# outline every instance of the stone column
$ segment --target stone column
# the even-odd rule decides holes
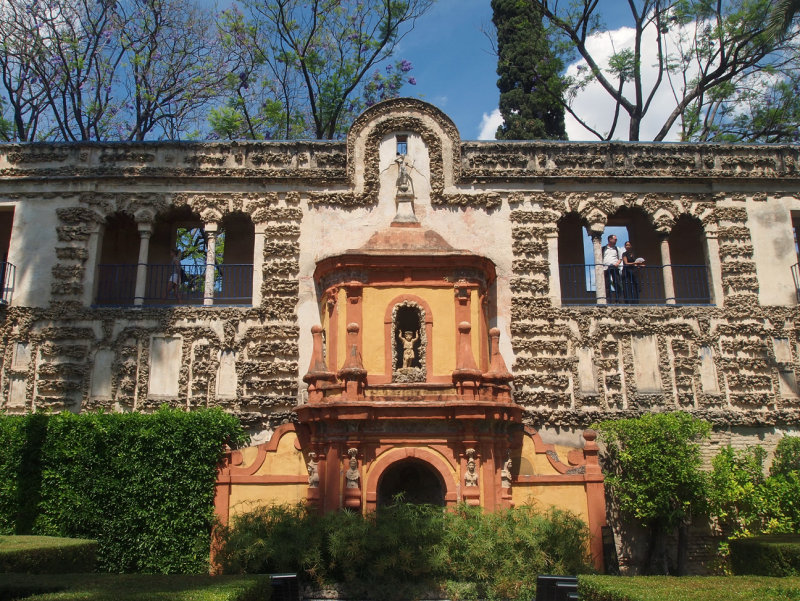
[[[146,286],[147,273],[149,250],[149,240],[152,234],[153,226],[151,223],[138,223],[138,230],[140,238],[137,270],[135,288],[134,304],[138,306],[143,305]]]
[[[252,290],[252,306],[257,307],[261,305],[262,299],[263,271],[264,253],[267,224],[263,223],[255,224],[254,244],[253,267]]]
[[[216,237],[218,229],[218,224],[212,222],[204,225],[204,230],[207,236],[206,264],[205,268],[204,305],[213,305],[214,299],[215,268],[216,256]]]
[[[602,305],[607,304],[607,300],[604,273],[603,265],[602,248],[601,237],[602,239],[602,232],[592,231],[590,233],[592,239],[595,267],[595,279],[597,304]]]
[[[84,276],[84,283],[87,277],[93,275],[91,279],[91,285],[83,285],[82,303],[87,306],[92,304],[97,296],[99,281],[99,270],[98,261],[100,254],[100,245],[101,241],[100,228],[97,223],[92,225],[87,246],[88,255],[86,261],[86,272]],[[0,281],[1,286],[0,293],[6,293],[5,281]]]
[[[676,304],[675,293],[669,245],[668,234],[662,234],[660,242],[661,260],[663,268],[663,275],[666,304]]]
[[[706,254],[709,270],[710,287],[712,291],[712,303],[721,306],[724,304],[724,290],[722,285],[721,264],[719,252],[718,232],[714,229],[706,232],[705,238]]]
[[[547,258],[549,266],[549,289],[551,302],[554,307],[561,306],[561,298],[560,275],[558,249],[558,231],[550,231],[546,233],[548,253]]]

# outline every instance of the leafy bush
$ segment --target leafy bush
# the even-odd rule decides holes
[[[461,505],[449,512],[438,507],[397,503],[365,516],[344,511],[319,516],[301,506],[277,506],[262,508],[240,516],[223,533],[224,544],[217,558],[226,573],[249,573],[282,571],[297,572],[308,582],[318,585],[341,583],[352,596],[376,598],[406,598],[420,588],[443,587],[451,598],[504,598],[533,595],[536,573],[563,572],[575,573],[589,570],[587,552],[589,535],[585,524],[568,512],[556,510],[540,513],[529,506],[486,514],[480,509]]]
[[[650,413],[637,418],[605,421],[598,426],[602,439],[606,444],[604,463],[607,484],[614,500],[622,514],[637,521],[640,525],[650,530],[651,542],[646,568],[649,573],[666,573],[666,535],[679,528],[679,546],[686,546],[685,536],[680,536],[687,521],[704,510],[706,502],[706,475],[699,469],[702,462],[698,440],[708,437],[711,425],[684,412],[669,413]],[[686,566],[678,565],[678,572],[683,573]],[[686,555],[679,553],[679,559]]]
[[[766,535],[766,536],[739,538],[730,541],[730,554],[733,573],[739,575],[788,576],[800,576],[800,536],[794,535]]]
[[[0,417],[0,434],[14,452],[0,459],[0,474],[9,480],[0,491],[0,525],[15,532],[98,539],[99,569],[117,572],[202,572],[207,570],[211,526],[214,520],[213,501],[217,466],[225,439],[241,440],[242,434],[237,419],[218,410],[186,412],[164,408],[153,414],[107,414],[103,413],[12,416]]]
[[[92,540],[31,536],[0,536],[0,573],[9,572],[40,574],[48,573],[53,574],[94,572],[96,563],[97,542]]]

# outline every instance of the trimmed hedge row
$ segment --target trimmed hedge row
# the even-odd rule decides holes
[[[732,571],[738,575],[788,576],[800,576],[800,535],[767,535],[729,540],[731,563]]]
[[[226,577],[171,575],[121,575],[99,574],[61,575],[39,575],[5,574],[0,582],[0,601],[9,601],[23,598],[27,601],[73,601],[77,599],[84,601],[167,601],[269,601],[271,597],[271,584],[268,576],[250,576]]]
[[[97,541],[92,540],[34,536],[0,536],[0,573],[11,572],[38,574],[61,574],[94,572],[96,564]]]
[[[191,412],[164,408],[152,414],[110,414],[104,413],[9,416],[0,416],[0,501],[0,534],[37,534],[97,539],[99,570],[123,572],[199,573],[207,571],[211,528],[214,519],[213,504],[216,467],[227,439],[240,444],[244,439],[238,419],[217,409]]]
[[[652,576],[632,577],[583,575],[578,577],[578,593],[581,601],[765,601],[797,601],[800,597],[800,578],[783,578],[748,576],[686,577]]]

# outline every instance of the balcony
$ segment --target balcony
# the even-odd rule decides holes
[[[612,282],[611,290],[606,291],[603,266],[591,264],[567,264],[559,266],[562,305],[624,304],[629,305],[707,305],[712,303],[711,298],[708,269],[705,265],[683,265],[649,266],[637,268],[633,280],[620,273],[618,291]],[[669,284],[665,285],[665,276],[671,276],[674,294],[668,295],[665,291],[669,288]],[[601,288],[597,290],[597,277]]]
[[[207,265],[203,264],[182,266],[182,273],[179,277],[178,294],[168,286],[175,272],[173,264],[100,264],[98,268],[98,282],[95,306],[132,306],[136,305],[157,306],[198,306],[211,305],[218,306],[241,305],[248,306],[252,304],[253,268],[252,264],[230,264],[213,266],[213,288],[206,293]],[[140,267],[144,267],[143,273],[144,283],[142,296],[137,297],[136,290],[137,277]]]

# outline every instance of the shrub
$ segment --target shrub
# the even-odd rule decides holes
[[[214,519],[213,502],[217,466],[225,439],[242,440],[241,428],[235,418],[218,410],[186,412],[164,408],[152,414],[107,414],[103,413],[11,416],[0,417],[0,431],[15,453],[0,460],[0,473],[11,480],[0,489],[1,524],[19,534],[39,534],[97,539],[99,569],[117,572],[207,572],[211,527]]]
[[[741,575],[786,576],[800,576],[800,536],[794,535],[768,535],[735,539],[730,541],[730,548],[731,566],[734,574]]]
[[[486,514],[481,509],[461,505],[450,511],[439,507],[397,503],[365,516],[344,511],[318,517],[302,506],[283,506],[262,508],[237,517],[231,527],[222,531],[223,546],[217,558],[226,573],[235,573],[283,571],[298,572],[305,581],[318,585],[341,583],[351,595],[361,598],[407,598],[422,589],[442,586],[451,598],[501,598],[533,596],[536,573],[588,571],[588,530],[583,522],[568,512],[553,510],[541,513],[528,506]]]
[[[9,572],[40,574],[60,574],[94,572],[96,563],[97,542],[92,540],[29,536],[0,536],[0,573]]]
[[[800,598],[800,578],[738,577],[688,577],[678,578],[663,576],[631,577],[607,576],[579,576],[578,591],[581,601],[760,601],[795,601]]]

